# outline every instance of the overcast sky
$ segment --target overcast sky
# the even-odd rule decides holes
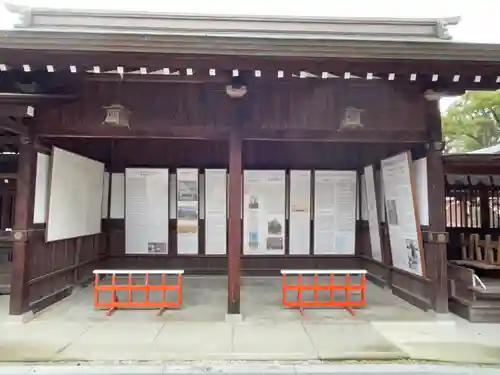
[[[480,43],[500,43],[500,0],[420,0],[414,1],[402,0],[308,0],[304,1],[296,0],[186,0],[182,1],[140,0],[88,0],[80,2],[64,0],[16,0],[11,2],[32,7],[101,9],[118,10],[168,12],[179,13],[234,14],[308,16],[357,17],[442,17],[461,16],[462,20],[459,25],[449,29],[455,40]],[[15,21],[14,17],[0,7],[0,29],[10,28]],[[446,107],[452,99],[442,101],[442,106]]]

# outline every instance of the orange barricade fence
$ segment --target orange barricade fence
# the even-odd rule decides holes
[[[94,284],[94,308],[108,308],[107,316],[111,315],[115,310],[120,308],[129,309],[149,309],[160,308],[159,316],[165,309],[170,308],[174,309],[182,307],[182,277],[185,270],[116,270],[104,269],[102,270],[94,270],[95,279]],[[172,294],[176,294],[176,298],[170,298]],[[138,294],[142,295],[140,298]]]
[[[303,315],[303,308],[320,308],[341,307],[346,309],[354,316],[353,308],[362,307],[366,305],[366,270],[281,270],[282,278],[282,302],[284,307],[294,308],[298,308]],[[289,298],[288,292],[293,292],[294,299]]]

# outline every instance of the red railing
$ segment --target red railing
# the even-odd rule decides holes
[[[353,308],[358,308],[366,306],[366,270],[282,270],[282,303],[284,307],[293,308],[299,308],[302,315],[304,308],[326,308],[341,307],[346,309],[354,316]],[[289,291],[296,292],[296,298],[291,301],[287,295]],[[340,298],[334,293],[339,291],[342,292]],[[329,292],[326,299],[324,294],[320,292]]]
[[[98,309],[107,308],[107,316],[111,315],[116,309],[149,309],[160,308],[159,316],[166,309],[170,308],[174,309],[182,307],[182,282],[183,270],[107,270],[94,270],[95,279],[94,284],[94,307]],[[100,293],[106,292],[111,294],[111,298],[104,301]],[[144,292],[144,298],[140,299],[134,297],[134,292]],[[177,298],[171,301],[168,297],[172,292],[176,293]],[[159,276],[159,281],[152,280],[151,275]],[[104,277],[111,276],[111,282],[107,283]],[[167,276],[173,276],[173,283],[170,283],[171,279]],[[143,278],[143,283],[141,279],[137,283],[137,278]],[[126,279],[124,283],[118,281]],[[156,298],[159,293],[160,298]],[[154,296],[152,292],[156,292]]]

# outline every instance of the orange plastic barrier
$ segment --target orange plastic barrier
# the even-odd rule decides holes
[[[362,307],[366,305],[366,270],[282,270],[282,302],[284,307],[294,308],[298,308],[303,315],[303,309],[307,307],[317,308],[342,307],[346,309],[353,315],[355,315],[353,308]],[[293,300],[287,300],[287,294],[290,290],[297,292],[297,298]],[[320,299],[320,291],[329,291],[329,299]],[[304,291],[312,291],[312,299],[304,299]],[[336,298],[335,291],[344,291],[342,299]],[[353,299],[352,291],[359,291],[359,299]],[[313,283],[311,284],[304,281],[305,276],[313,279]],[[288,284],[290,277],[296,278],[296,283]],[[359,282],[353,282],[352,278],[355,274],[359,279]],[[344,282],[340,283],[336,276],[342,276]],[[320,283],[320,276],[322,276],[323,283]],[[324,284],[324,279],[328,280]]]
[[[134,308],[139,309],[160,308],[159,316],[168,308],[180,308],[182,305],[182,280],[183,270],[94,270],[95,279],[94,286],[94,308],[108,308],[106,315],[111,315],[117,308]],[[134,300],[133,292],[140,291],[145,292],[145,298],[140,300]],[[150,284],[150,275],[161,275],[159,284]],[[100,292],[111,292],[111,300],[101,301]],[[133,276],[144,276],[144,283],[140,284],[133,284]],[[100,278],[104,275],[111,275],[111,284],[103,284]],[[177,298],[172,301],[167,299],[169,290],[177,292]],[[175,275],[176,284],[167,284],[167,275]],[[151,292],[160,292],[161,297],[159,300],[151,298]],[[124,300],[118,300],[118,292],[126,292],[127,298]],[[126,277],[128,283],[117,283],[117,276]]]

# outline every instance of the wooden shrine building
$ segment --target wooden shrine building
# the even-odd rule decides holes
[[[240,313],[240,278],[242,274],[278,274],[281,268],[367,269],[371,281],[390,288],[397,295],[422,308],[448,312],[447,246],[441,124],[438,100],[444,95],[456,95],[468,90],[492,90],[500,88],[500,46],[453,42],[446,27],[459,19],[354,19],[176,15],[20,8],[9,6],[10,10],[20,14],[20,24],[0,35],[0,142],[19,152],[14,222],[12,226],[13,251],[10,313],[16,315],[40,309],[68,295],[74,286],[89,279],[94,268],[162,268],[183,269],[189,274],[228,274],[228,313]],[[314,220],[307,220],[308,242],[292,252],[289,214],[284,223],[284,240],[279,254],[246,254],[242,204],[243,174],[245,170],[282,170],[290,187],[290,170],[320,170],[355,171],[359,178],[368,164],[378,172],[384,159],[410,150],[413,160],[424,160],[424,177],[418,188],[426,197],[420,220],[425,255],[422,276],[395,267],[386,224],[380,222],[382,261],[372,256],[367,220],[363,210],[364,195],[357,189],[355,244],[353,253],[315,252]],[[213,169],[227,169],[227,240],[217,252],[207,241],[208,202],[203,202],[205,214],[196,216],[196,252],[181,252],[178,223],[173,212],[165,229],[169,234],[167,246],[154,254],[127,252],[124,181],[127,168],[168,168],[171,176],[183,169],[196,169],[199,176]],[[109,180],[103,201],[102,231],[92,234],[47,242],[47,214],[35,212],[37,189],[37,160],[53,152],[53,146],[103,163]]]
[[[451,311],[471,321],[484,322],[500,322],[500,310],[497,305],[500,294],[500,281],[498,275],[500,268],[500,249],[498,240],[500,232],[500,207],[499,203],[500,189],[500,157],[494,153],[496,146],[466,154],[450,154],[443,157],[445,176],[446,208],[445,206],[447,232],[449,236],[448,251],[448,276],[450,288],[449,305]]]

